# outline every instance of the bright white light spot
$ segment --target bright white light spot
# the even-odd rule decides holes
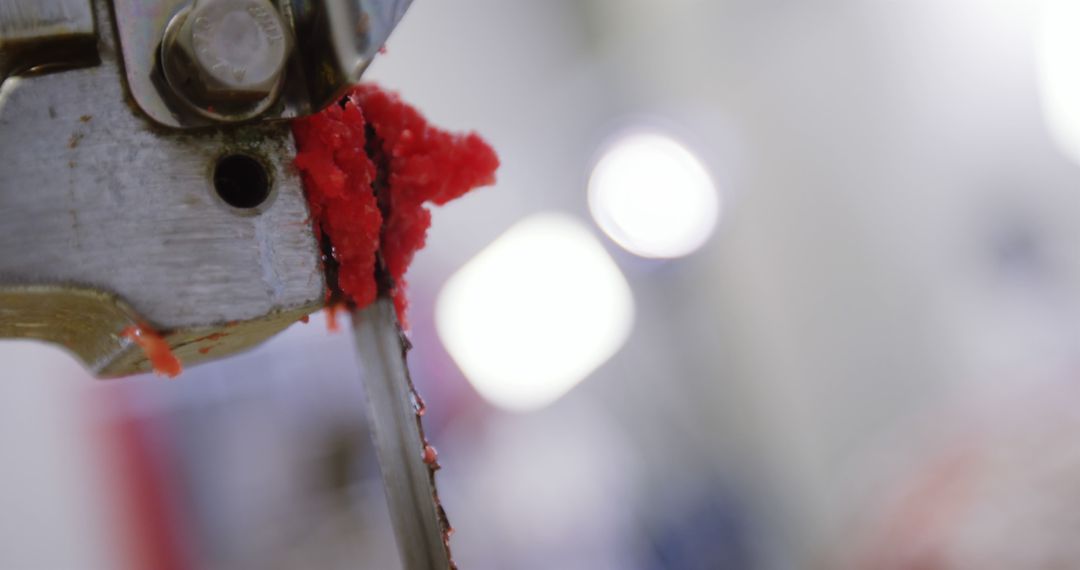
[[[538,214],[516,224],[452,276],[438,296],[435,319],[439,336],[471,384],[490,402],[507,410],[522,411],[540,408],[559,398],[615,354],[628,337],[633,322],[634,306],[630,286],[601,244],[584,225],[568,215]]]
[[[1043,9],[1037,38],[1039,80],[1043,110],[1052,136],[1063,152],[1080,163],[1080,3],[1073,0],[1056,0],[1047,3]]]
[[[671,258],[684,256],[700,248],[711,235],[717,223],[720,206],[718,194],[711,178],[700,160],[680,143],[664,135],[653,133],[634,133],[618,140],[606,152],[595,166],[589,182],[589,206],[595,221],[612,239],[627,250],[644,257]]]

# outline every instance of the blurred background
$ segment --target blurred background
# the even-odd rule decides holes
[[[439,451],[441,494],[456,531],[451,545],[462,569],[1080,569],[1080,562],[1080,260],[1080,2],[1067,0],[418,0],[367,77],[403,94],[439,126],[482,133],[503,157],[498,183],[436,211],[429,243],[410,271],[413,377],[428,403],[427,434]],[[394,569],[398,563],[365,420],[359,374],[348,333],[330,333],[319,315],[246,354],[190,369],[174,382],[150,376],[96,383],[59,348],[0,341],[0,567],[15,569]]]

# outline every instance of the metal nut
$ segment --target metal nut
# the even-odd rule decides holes
[[[196,105],[207,106],[218,104],[253,104],[274,97],[279,89],[290,49],[289,35],[276,9],[268,0],[196,0],[188,11],[177,16],[182,19],[176,29],[167,31],[162,53],[166,75],[171,85]]]

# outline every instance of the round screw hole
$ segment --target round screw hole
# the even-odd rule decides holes
[[[231,154],[220,158],[215,167],[213,175],[214,187],[219,196],[228,204],[236,208],[247,209],[255,208],[264,203],[270,194],[270,183],[269,176],[262,162],[248,155],[242,154]]]

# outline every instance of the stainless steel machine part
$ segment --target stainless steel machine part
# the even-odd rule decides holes
[[[298,45],[298,54],[305,70],[314,70],[306,76],[309,101],[317,108],[321,109],[338,99],[349,86],[355,84],[401,20],[413,0],[281,0],[290,4]]]
[[[212,119],[235,121],[257,116],[274,102],[281,87],[292,44],[291,35],[274,6],[269,0],[194,0],[193,4],[173,17],[165,30],[160,56],[167,83],[196,112]]]
[[[66,346],[99,376],[121,376],[150,368],[140,350],[119,334],[125,326],[144,323],[160,331],[184,364],[221,357],[259,343],[323,304],[325,288],[318,244],[313,234],[298,175],[290,166],[295,150],[287,124],[264,124],[191,133],[156,128],[127,99],[111,25],[99,26],[101,65],[46,75],[10,77],[0,87],[0,280],[0,338],[37,338]],[[245,155],[264,168],[269,191],[264,201],[252,208],[231,207],[215,190],[214,170],[222,156]],[[96,15],[99,22],[108,22],[108,7],[99,0]]]
[[[214,60],[199,61],[198,11],[242,7],[236,26],[250,26],[244,15],[255,16],[264,40],[274,35],[265,18],[265,0],[208,0],[194,5],[188,15],[173,19],[185,3],[168,0],[113,0],[121,47],[108,23],[94,36],[94,21],[109,23],[108,3],[97,0],[95,13],[87,0],[6,0],[0,4],[0,197],[0,338],[33,338],[65,346],[99,376],[120,376],[150,369],[151,362],[122,332],[133,325],[157,329],[184,364],[221,357],[256,344],[323,305],[326,290],[320,255],[297,174],[290,166],[295,151],[287,123],[271,122],[232,128],[212,128],[218,122],[237,118],[193,111],[190,104],[273,101],[277,85],[284,84],[283,97],[260,118],[285,118],[323,107],[356,81],[409,5],[409,1],[291,1],[283,6],[286,19],[296,25],[299,52],[282,72],[281,54],[268,54],[265,77],[217,77]],[[435,492],[433,463],[420,425],[421,408],[406,370],[404,342],[391,300],[384,298],[353,316],[356,345],[363,371],[371,425],[401,557],[406,570],[444,570],[452,567],[448,547],[449,527]],[[154,54],[186,57],[199,86],[182,94],[195,100],[179,103]],[[100,64],[52,75],[4,77],[39,66]],[[160,41],[171,18],[177,35],[161,51]],[[210,127],[191,132],[164,128],[147,121],[147,116],[165,127]],[[237,197],[236,181],[257,186]],[[69,54],[78,45],[91,55],[83,59]],[[20,43],[49,48],[47,58]],[[304,66],[313,71],[304,82],[295,80]],[[221,173],[228,164],[243,169],[240,173]],[[184,17],[195,27],[185,39]],[[230,14],[217,13],[217,23]]]
[[[391,518],[402,561],[406,570],[446,570],[452,566],[448,545],[449,527],[435,492],[434,468],[425,458],[425,442],[420,421],[422,408],[409,377],[405,359],[406,345],[397,320],[393,303],[389,298],[381,297],[374,304],[352,315],[356,346],[362,370],[363,382],[367,396],[370,426],[383,479]]]
[[[97,62],[95,23],[90,0],[4,0],[0,5],[0,83],[11,74],[33,70],[44,70],[93,64]]]
[[[235,113],[223,111],[220,105],[207,105],[195,109],[176,94],[165,77],[159,55],[171,22],[191,6],[191,0],[113,0],[122,59],[132,97],[144,113],[160,125],[176,128],[200,128],[222,121],[247,120],[257,116],[261,119],[288,119],[318,111],[334,101],[350,86],[355,84],[409,7],[411,0],[276,0],[278,15],[296,42],[285,68],[280,96],[262,99],[263,105],[254,110],[247,108]],[[238,1],[248,6],[262,5],[267,0],[201,0],[213,3]]]

